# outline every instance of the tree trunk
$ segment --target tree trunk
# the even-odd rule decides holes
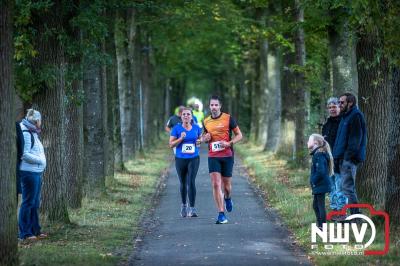
[[[259,52],[259,90],[260,94],[258,94],[259,99],[259,103],[257,106],[259,115],[258,130],[258,141],[264,146],[268,138],[267,134],[268,130],[269,114],[269,97],[271,97],[271,93],[268,82],[268,64],[269,42],[265,36],[261,35],[260,37]],[[263,28],[260,30],[265,30],[266,25],[267,13],[267,7],[262,9],[258,10],[258,19],[260,24]]]
[[[66,141],[65,120],[65,79],[65,59],[64,48],[55,33],[48,35],[48,28],[55,32],[62,32],[62,5],[61,1],[55,1],[54,5],[45,13],[41,13],[40,17],[33,15],[33,20],[37,30],[36,46],[38,51],[38,55],[33,61],[33,66],[36,77],[44,74],[39,72],[47,72],[51,67],[52,75],[42,83],[39,92],[33,97],[34,106],[42,113],[43,123],[43,132],[41,138],[45,151],[47,162],[47,166],[42,178],[41,210],[49,221],[69,222],[69,218],[67,209],[66,182],[63,172],[64,168],[65,145]]]
[[[128,48],[126,44],[127,40],[126,21],[122,13],[118,11],[115,23],[115,42],[117,62],[118,72],[118,89],[120,113],[122,150],[122,156],[124,163],[134,156],[135,152],[135,136],[134,123],[136,119],[134,109],[134,84],[132,80],[133,76],[130,67],[128,55]]]
[[[280,62],[281,58],[279,49],[274,48],[276,49],[272,49],[268,55],[268,79],[269,89],[271,94],[268,101],[269,118],[268,125],[267,141],[265,145],[264,150],[273,152],[273,153],[277,152],[278,146],[280,141],[281,119],[281,87]]]
[[[252,106],[251,105],[251,84],[250,79],[247,73],[246,67],[242,67],[242,71],[240,83],[241,83],[240,88],[238,92],[239,93],[237,101],[238,101],[238,113],[236,117],[235,117],[240,125],[242,131],[244,135],[249,136],[251,127],[251,119],[252,115],[251,110]]]
[[[295,160],[295,141],[294,124],[295,114],[293,108],[295,102],[294,83],[295,78],[291,66],[294,62],[295,57],[293,53],[286,53],[283,57],[282,63],[283,63],[281,79],[282,100],[281,125],[281,137],[277,153],[285,155],[290,156],[292,160]]]
[[[10,145],[15,139],[15,127],[14,120],[15,108],[14,104],[15,98],[15,94],[13,82],[13,29],[12,25],[13,1],[2,1],[0,7],[0,102],[0,124],[1,128],[0,133],[0,145],[2,148],[0,155],[0,207],[1,211],[0,220],[0,265],[18,265],[17,230],[17,217],[16,213],[17,209],[16,193],[16,156],[15,145]]]
[[[251,124],[250,137],[252,141],[258,142],[259,140],[259,127],[260,115],[258,106],[260,105],[260,99],[259,94],[260,96],[259,75],[259,69],[260,61],[258,57],[255,61],[253,70],[254,69],[253,73],[251,77],[251,115],[252,113],[251,120]]]
[[[77,101],[79,91],[81,82],[77,80],[72,82],[71,94],[66,105],[66,113],[65,111],[66,121],[65,125],[66,133],[66,143],[65,147],[64,166],[63,173],[65,177],[67,185],[67,198],[69,207],[74,208],[80,208],[83,194],[83,162],[82,158],[84,158],[83,153],[83,119],[82,104]]]
[[[149,145],[152,142],[154,135],[152,131],[152,125],[151,121],[152,117],[152,103],[151,92],[151,82],[152,78],[151,76],[150,53],[150,46],[148,32],[142,29],[141,33],[141,37],[143,41],[142,45],[143,45],[142,49],[141,62],[141,81],[142,97],[141,99],[143,104],[142,105],[143,128],[144,142],[145,145]]]
[[[122,73],[124,73],[123,69],[123,64],[121,64],[123,60],[118,61],[117,41],[121,41],[116,38],[118,37],[122,38],[123,35],[116,36],[118,31],[115,28],[113,32],[114,34],[114,50],[113,54],[114,62],[114,73],[115,85],[112,92],[113,94],[113,101],[111,105],[114,119],[114,128],[113,132],[114,146],[114,158],[115,162],[114,165],[116,171],[121,171],[124,169],[123,158],[122,137],[121,128],[120,110],[119,97],[119,92],[121,84],[121,81],[124,82],[126,81],[124,80],[119,81],[120,74],[122,79]],[[121,22],[120,18],[118,17],[116,12],[116,16],[114,22],[115,27],[117,27],[117,23]],[[120,45],[119,49],[124,49]],[[122,84],[122,88],[127,85]]]
[[[113,179],[115,170],[116,160],[116,142],[114,133],[115,131],[115,114],[114,110],[116,105],[115,96],[115,92],[117,89],[117,70],[115,49],[114,34],[114,24],[110,25],[109,29],[112,34],[107,38],[106,43],[106,52],[110,57],[110,63],[106,65],[106,74],[107,78],[106,81],[107,109],[107,119],[108,145],[108,152],[107,169],[106,176]],[[116,14],[109,14],[110,17],[112,17]]]
[[[128,10],[127,28],[128,36],[128,53],[129,59],[130,75],[132,94],[133,104],[134,108],[132,109],[133,113],[133,117],[142,119],[144,117],[140,117],[141,104],[144,104],[138,99],[141,97],[140,92],[140,80],[141,66],[141,51],[140,32],[137,23],[138,18],[139,14],[134,8]],[[142,140],[144,137],[141,131],[140,119],[133,119],[132,123],[133,133],[135,137],[133,138],[135,150],[135,152],[143,149],[143,145]]]
[[[171,113],[172,108],[171,105],[171,92],[172,88],[170,84],[170,78],[166,79],[166,82],[164,86],[164,91],[165,89],[164,96],[165,94],[164,101],[164,121],[167,121],[168,121],[169,118]],[[165,126],[165,122],[164,122],[164,126]]]
[[[308,117],[307,94],[305,86],[305,77],[303,68],[305,65],[306,60],[305,41],[305,36],[303,26],[300,24],[304,23],[304,9],[301,5],[299,0],[295,0],[296,22],[298,23],[296,32],[295,33],[295,45],[296,57],[295,61],[298,69],[295,72],[295,93],[296,97],[295,110],[295,153],[297,163],[302,166],[306,166],[307,162],[306,157],[306,139],[305,135],[306,123]]]
[[[107,67],[105,62],[101,66],[101,104],[101,112],[103,136],[103,157],[104,165],[103,163],[104,171],[105,178],[109,177],[113,178],[115,174],[109,172],[110,158],[114,156],[110,156],[110,145],[109,141],[108,120],[108,84]],[[103,54],[106,54],[106,41],[104,38],[101,45]],[[107,175],[110,174],[110,176]]]
[[[333,95],[338,97],[345,92],[351,92],[356,96],[359,88],[354,86],[358,83],[357,70],[354,63],[353,63],[355,51],[355,42],[347,22],[344,23],[335,19],[336,15],[333,14],[333,26],[328,28],[329,51],[330,61],[331,59],[333,90]],[[336,14],[336,10],[334,10]]]
[[[76,75],[74,75],[74,79],[71,83],[71,87],[67,91],[65,114],[66,121],[65,119],[66,143],[69,145],[65,145],[64,167],[63,172],[67,187],[66,193],[67,193],[68,206],[75,209],[81,207],[83,195],[83,162],[82,158],[84,157],[83,144],[83,112],[82,101],[80,94],[83,88],[82,80]],[[78,67],[81,63],[81,56],[76,54],[70,54],[67,59],[71,71],[77,71]],[[66,32],[75,43],[80,41],[81,32],[78,28],[66,25]],[[73,4],[75,8],[71,9],[71,11],[68,15],[68,19],[78,15],[79,0],[75,0]]]
[[[368,200],[372,200],[375,208],[380,209],[384,208],[387,179],[388,173],[387,169],[388,163],[388,155],[389,151],[388,147],[390,123],[389,116],[390,99],[389,70],[388,61],[386,57],[381,57],[378,63],[376,59],[380,50],[382,47],[382,43],[377,30],[368,34],[361,35],[357,44],[357,50],[359,82],[359,89],[360,109],[364,112],[367,125],[367,132],[368,140],[366,160],[360,169],[357,180],[357,189],[361,198]]]
[[[398,199],[400,198],[400,129],[399,131],[400,125],[400,70],[398,67],[394,67],[392,74],[391,88],[390,103],[391,104],[389,114],[389,140],[388,177],[386,199],[386,206],[385,210],[389,213],[391,220],[398,224],[400,223],[400,203]]]
[[[164,121],[163,120],[165,107],[164,92],[165,79],[161,75],[157,68],[154,64],[151,64],[151,70],[152,74],[151,85],[152,88],[151,93],[151,99],[155,98],[152,102],[152,113],[155,114],[151,116],[151,125],[154,137],[154,142],[158,142],[160,139],[160,134],[163,130]],[[150,53],[150,62],[155,62],[154,53]]]
[[[118,91],[118,84],[116,84],[116,86],[112,89],[114,89],[113,94],[113,98],[114,100],[112,106],[114,117],[114,128],[113,135],[114,141],[115,147],[114,145],[115,150],[114,154],[115,162],[114,166],[116,171],[120,171],[124,170],[124,169],[122,146],[121,130],[120,113],[119,96]],[[118,76],[114,78],[118,79]]]
[[[84,140],[85,160],[86,194],[91,197],[97,197],[105,192],[105,173],[104,168],[105,137],[105,127],[103,117],[103,98],[104,98],[102,86],[102,68],[98,62],[89,62],[85,68],[84,77],[85,98],[84,115]]]

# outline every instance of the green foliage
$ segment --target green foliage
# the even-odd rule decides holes
[[[159,16],[162,17],[168,16],[168,20],[161,24],[154,25],[153,30],[154,41],[153,44],[159,64],[166,76],[178,76],[184,73],[202,73],[206,75],[224,72],[225,68],[236,67],[240,61],[240,47],[236,33],[241,25],[241,18],[240,11],[229,1],[218,2],[212,1],[192,1],[174,5],[170,5],[165,8]]]
[[[59,75],[63,75],[66,82],[67,93],[77,102],[81,102],[82,93],[73,96],[70,90],[72,82],[80,78],[82,68],[86,64],[95,62],[101,64],[107,64],[110,58],[101,51],[101,41],[109,34],[108,27],[109,19],[101,14],[105,13],[106,3],[110,6],[110,2],[104,0],[90,1],[83,1],[79,7],[70,1],[62,1],[61,6],[56,8],[53,1],[47,0],[38,1],[26,0],[17,0],[16,4],[14,21],[15,33],[14,39],[15,49],[14,57],[15,61],[16,87],[18,93],[24,101],[31,101],[32,97],[44,87],[49,87]],[[63,66],[38,63],[39,54],[38,46],[49,41],[56,42],[63,50],[65,61]],[[61,21],[59,26],[52,25],[50,20],[45,19],[50,16],[54,16]]]
[[[379,0],[355,0],[351,1],[345,0],[320,0],[316,1],[312,0],[304,0],[307,13],[310,15],[306,17],[306,28],[311,31],[320,30],[326,30],[327,27],[335,27],[340,28],[345,23],[349,23],[350,28],[356,35],[365,34],[378,34],[380,39],[383,41],[381,49],[381,53],[389,59],[394,65],[400,65],[400,38],[398,32],[400,25],[400,20],[397,18],[400,13],[400,2],[396,0],[381,1]]]

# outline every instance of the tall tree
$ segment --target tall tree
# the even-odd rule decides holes
[[[333,95],[338,96],[345,92],[351,92],[356,95],[358,91],[358,82],[355,51],[355,37],[351,30],[350,26],[348,22],[348,17],[343,7],[338,8],[333,8],[329,10],[329,12],[331,19],[331,24],[328,28],[329,51],[332,71]]]
[[[144,143],[145,145],[149,145],[152,141],[154,132],[152,132],[152,104],[154,99],[151,98],[152,82],[152,69],[150,61],[150,54],[151,50],[150,43],[150,38],[149,34],[146,29],[142,28],[140,30],[140,36],[142,45],[141,50],[141,62],[140,81],[141,99],[142,103],[141,105],[142,109],[140,113],[143,121],[142,125],[143,129]]]
[[[84,158],[83,143],[83,111],[82,104],[77,100],[82,89],[81,82],[78,80],[74,80],[71,85],[71,90],[67,101],[65,113],[66,143],[69,145],[65,145],[64,165],[63,174],[65,175],[66,183],[68,184],[67,195],[69,208],[80,208],[83,195],[83,162],[82,158]]]
[[[279,43],[271,43],[268,52],[268,83],[270,96],[268,98],[268,119],[267,140],[263,149],[275,153],[277,152],[281,136],[281,112],[282,108],[281,81],[281,48],[279,47]],[[268,12],[270,15],[267,19],[267,25],[269,29],[276,28],[277,21],[276,17],[280,15],[282,11],[280,4],[274,4],[270,3],[268,7]]]
[[[304,7],[301,5],[300,0],[295,0],[295,20],[297,24],[294,36],[295,50],[295,61],[296,65],[295,78],[295,92],[296,98],[295,107],[295,150],[296,160],[299,165],[306,166],[306,153],[304,152],[306,145],[305,135],[306,123],[308,119],[308,111],[309,107],[307,105],[308,101],[305,80],[304,69],[306,61],[305,38],[304,29],[302,25],[304,22]]]
[[[69,43],[66,45],[70,45],[67,55],[68,67],[69,75],[67,84],[70,84],[66,91],[65,123],[66,139],[65,151],[63,169],[64,178],[67,184],[67,195],[69,208],[80,208],[83,195],[83,112],[81,92],[83,91],[80,72],[81,54],[76,51],[80,38],[80,32],[78,27],[73,27],[70,22],[65,25],[67,34],[70,39]],[[73,18],[78,15],[79,0],[75,0],[71,6],[68,18]]]
[[[103,71],[100,62],[89,61],[84,71],[85,104],[84,107],[84,140],[85,162],[86,194],[92,197],[98,196],[105,192],[105,146],[108,139],[103,136],[106,136],[106,126],[104,120],[104,114],[103,101],[106,95],[103,95],[104,91],[102,86],[103,80]]]
[[[296,89],[294,87],[295,81],[294,72],[292,66],[294,63],[295,58],[293,52],[286,51],[282,56],[281,81],[281,98],[282,102],[281,109],[282,107],[281,113],[282,119],[281,128],[281,137],[278,150],[278,153],[287,155],[294,159],[295,158],[294,153],[294,137],[291,133],[293,126],[295,113],[293,108],[296,98],[295,94],[292,92]]]
[[[259,140],[260,114],[259,112],[260,100],[260,96],[259,98],[260,93],[259,76],[259,71],[260,59],[256,58],[254,63],[251,67],[253,68],[250,71],[251,91],[250,96],[251,94],[251,124],[250,137],[253,141],[258,142]]]
[[[271,48],[268,57],[268,82],[270,90],[271,95],[268,100],[269,119],[268,124],[267,140],[265,144],[264,150],[273,152],[273,153],[277,152],[281,136],[280,137],[281,129],[281,112],[282,108],[281,93],[281,77],[280,73],[281,69],[281,56],[279,48]]]
[[[108,178],[109,171],[109,167],[110,157],[114,157],[110,155],[110,142],[108,128],[108,104],[109,106],[108,99],[108,85],[107,66],[107,62],[103,62],[101,65],[101,107],[100,105],[102,117],[101,115],[101,123],[103,134],[103,159],[104,163],[103,166],[104,176]],[[101,48],[102,54],[107,55],[106,46],[106,40],[104,37],[101,43]],[[112,172],[110,177],[112,178],[114,177],[114,173]]]
[[[359,172],[358,184],[357,188],[360,196],[373,202],[375,207],[379,209],[384,209],[386,188],[388,172],[388,156],[389,152],[388,145],[390,124],[389,126],[390,91],[389,62],[385,56],[380,56],[383,46],[381,34],[379,29],[375,28],[373,31],[361,32],[357,45],[358,72],[359,78],[359,91],[360,107],[366,116],[368,141],[367,150],[367,157]]]
[[[122,150],[122,155],[123,161],[126,161],[132,157],[135,153],[135,114],[134,107],[135,87],[133,79],[134,77],[130,62],[132,54],[128,53],[128,46],[130,47],[129,51],[134,52],[131,47],[134,46],[128,38],[128,34],[127,30],[129,30],[130,38],[132,38],[133,33],[130,27],[132,26],[130,23],[128,28],[126,18],[127,14],[123,11],[118,11],[115,23],[115,44],[117,61],[118,77],[118,89],[120,114]],[[127,13],[131,21],[135,19],[135,13],[133,10]]]
[[[143,138],[144,140],[143,131],[141,125],[141,121],[143,121],[143,113],[142,111],[143,103],[141,100],[141,56],[142,50],[140,38],[139,22],[140,14],[135,8],[128,9],[127,18],[128,32],[127,30],[128,46],[128,52],[130,72],[130,78],[132,94],[132,99],[133,109],[132,107],[133,117],[137,118],[132,120],[132,133],[134,137],[132,139],[134,147],[134,155],[136,151],[143,150]]]
[[[260,100],[257,106],[259,115],[258,130],[259,141],[264,145],[266,143],[268,136],[267,136],[269,124],[268,125],[269,120],[270,112],[269,114],[270,109],[268,104],[271,94],[270,87],[268,83],[268,66],[269,42],[265,35],[266,27],[267,23],[266,23],[268,12],[268,10],[265,6],[257,11],[261,27],[260,41],[259,48],[260,49],[259,56],[259,87],[260,85],[259,92],[257,96]]]
[[[42,203],[41,210],[50,221],[54,221],[69,222],[66,199],[66,181],[63,172],[63,158],[65,154],[65,106],[64,102],[65,96],[65,67],[66,63],[64,46],[61,42],[60,34],[64,32],[63,24],[64,18],[63,1],[53,1],[49,7],[32,13],[32,22],[37,32],[37,37],[34,41],[34,45],[38,52],[38,56],[32,60],[33,70],[36,77],[40,77],[39,89],[38,93],[34,95],[33,100],[34,105],[43,115],[43,131],[42,138],[45,145],[45,152],[47,160],[47,168],[43,175],[43,186],[41,195]]]
[[[400,129],[399,131],[400,125],[400,69],[397,67],[393,67],[390,88],[391,86],[390,103],[389,133],[388,176],[385,210],[390,214],[392,221],[400,221],[400,208],[398,200],[400,196]]]
[[[117,162],[115,156],[117,147],[116,143],[117,141],[115,138],[116,112],[115,114],[116,107],[119,108],[118,103],[116,100],[118,86],[117,79],[117,71],[115,45],[114,36],[115,12],[108,12],[107,16],[111,19],[108,26],[108,30],[111,34],[107,35],[105,43],[106,54],[108,55],[110,61],[106,65],[106,73],[107,79],[106,79],[107,111],[107,120],[108,144],[109,142],[107,153],[108,154],[107,161],[107,167],[106,176],[110,178],[114,178],[114,173],[116,168],[116,164],[123,162],[121,157],[121,161]]]
[[[16,154],[15,147],[11,141],[15,139],[14,110],[15,93],[13,82],[13,35],[12,18],[14,1],[1,1],[0,8],[0,95],[1,102],[0,107],[0,144],[2,148],[0,155],[0,208],[2,212],[0,219],[0,265],[18,265],[17,241],[16,212],[17,208],[16,197],[16,174],[15,170],[16,160]]]

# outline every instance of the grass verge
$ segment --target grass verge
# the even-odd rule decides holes
[[[335,255],[322,255],[314,251],[323,252],[323,247],[319,247],[316,251],[311,249],[311,223],[315,223],[315,215],[312,208],[312,195],[309,183],[309,169],[300,169],[290,166],[286,160],[262,151],[261,147],[248,142],[237,146],[235,148],[243,160],[255,185],[265,193],[267,204],[278,211],[283,221],[294,234],[296,238],[296,242],[302,247],[313,262],[318,265],[399,265],[400,261],[400,236],[399,227],[391,227],[391,231],[390,240],[391,244],[389,253],[383,256],[363,256]],[[382,249],[383,237],[382,228],[378,226],[376,239],[374,249]],[[342,248],[335,247],[333,251],[340,252]],[[328,203],[328,197],[326,201]]]
[[[150,207],[151,201],[149,200],[155,192],[161,174],[169,164],[170,149],[165,145],[160,145],[157,149],[158,153],[145,154],[127,163],[127,172],[115,174],[115,180],[108,185],[106,196],[99,199],[84,199],[81,209],[69,211],[71,223],[67,225],[51,224],[43,224],[42,226],[45,232],[49,232],[50,238],[29,244],[19,244],[20,265],[115,265],[122,261],[126,261],[133,250],[133,238],[140,230],[140,219],[143,212]]]

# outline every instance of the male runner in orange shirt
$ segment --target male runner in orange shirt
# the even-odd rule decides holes
[[[228,222],[224,212],[224,204],[223,199],[225,200],[226,210],[231,213],[233,206],[231,198],[231,191],[232,187],[231,180],[234,161],[233,145],[242,139],[242,134],[236,122],[229,114],[221,112],[222,102],[218,96],[213,96],[210,98],[209,105],[211,115],[204,119],[203,126],[204,134],[201,141],[208,141],[209,150],[208,155],[208,161],[209,171],[211,179],[214,199],[219,213],[216,223],[219,224],[224,224]],[[233,131],[234,137],[230,138]],[[224,192],[224,196],[222,193],[222,188]]]

